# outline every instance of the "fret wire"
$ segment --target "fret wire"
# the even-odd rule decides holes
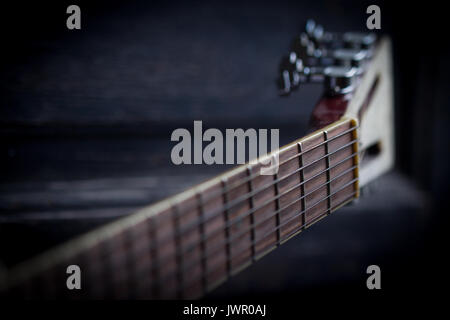
[[[278,183],[276,183],[274,184],[275,194],[275,202],[276,216],[275,214],[276,220],[276,226],[279,226],[280,222],[280,213],[279,211],[280,207],[279,194],[279,190]],[[279,229],[278,228],[276,232],[277,240],[281,239],[281,233]],[[274,176],[274,180],[277,180],[278,178],[278,174],[277,172]]]
[[[151,274],[152,274],[154,278],[152,279],[158,279],[160,275],[159,268],[158,264],[156,263],[158,260],[157,256],[158,254],[158,246],[154,245],[150,245],[151,268]],[[151,244],[155,244],[157,240],[156,233],[156,229],[155,224],[153,219],[148,219],[148,223],[147,224],[149,229],[150,237]],[[153,283],[152,281],[151,286],[152,296],[156,297],[159,296],[160,290],[159,286],[157,282]]]
[[[309,226],[310,226],[328,214],[325,212],[320,215],[304,225],[300,225],[299,227],[288,234],[285,239],[289,239],[292,235]],[[336,208],[348,201],[357,193],[353,191],[350,195],[335,207],[333,208]],[[289,222],[296,218],[301,214],[303,215],[304,212],[300,212],[292,217],[281,225],[280,224],[280,228],[282,227]],[[255,244],[264,240],[265,240],[266,237],[270,236],[273,231],[265,233],[260,239],[256,240],[255,239]],[[235,253],[236,257],[237,256],[249,248],[244,248]],[[215,270],[207,270],[208,274],[209,273]],[[279,246],[281,243],[276,244]],[[279,242],[284,241],[283,239]],[[309,207],[308,210],[310,209]]]
[[[329,142],[326,131],[324,133],[325,137],[325,141],[314,146],[307,151],[302,152],[301,148],[298,154],[280,163],[279,165],[286,163],[296,157],[300,157],[299,161],[303,161],[303,154],[312,150],[318,147],[323,144],[325,144],[326,152],[327,166],[327,170],[329,169],[329,158],[331,154],[328,153],[328,142]],[[182,257],[179,253],[182,249],[180,245],[180,233],[179,217],[186,213],[186,211],[180,213],[176,207],[177,213],[175,214],[176,234],[175,238],[177,239],[176,254],[178,262],[182,262]],[[310,166],[324,158],[322,157],[315,160],[311,163],[306,166],[300,166],[300,168],[293,173],[279,179],[278,176],[274,177],[274,181],[271,185],[263,187],[262,191],[273,184],[277,187],[277,183],[282,180],[286,179],[299,170],[301,176],[305,167]],[[241,180],[231,186],[227,185],[222,188],[221,192],[226,199],[226,192],[246,182]],[[178,274],[179,284],[183,284],[183,275],[181,270],[185,269],[183,263],[178,263]],[[225,210],[224,212],[227,212],[231,206],[239,203],[243,200],[238,198],[234,200],[235,203],[228,204],[228,207],[226,206],[220,211]],[[249,183],[249,186],[251,186],[251,181],[254,177],[261,176],[258,174],[254,175],[250,172],[245,180]],[[344,146],[332,152],[336,153],[350,145],[355,145],[353,144],[359,140],[356,138],[349,143]],[[330,139],[331,140],[335,139],[349,132],[355,131],[358,127],[352,127],[347,132],[343,132]],[[250,187],[250,194],[245,197],[244,196],[244,200],[260,192],[260,190],[253,190]],[[305,212],[324,200],[324,198],[309,208],[305,209],[295,216],[291,218],[293,218],[299,215],[304,215]],[[331,194],[329,191],[326,199],[328,199],[328,212],[332,211],[331,210],[331,205],[330,200]],[[290,222],[293,219],[288,219],[288,221],[277,225],[276,229],[279,230],[283,226]],[[214,198],[212,193],[207,200],[200,199],[200,205]],[[252,257],[254,260],[254,247],[256,242],[253,234],[252,239],[252,245],[253,251]],[[238,237],[234,237],[230,238],[228,234],[227,238],[227,242],[230,243]],[[229,265],[232,258],[230,253],[227,256],[227,261]],[[203,223],[206,222],[202,214],[199,222]],[[181,297],[181,290],[179,285],[177,289],[179,297]],[[201,238],[203,242],[206,237],[203,232]],[[254,221],[251,221],[251,227],[255,227]],[[261,238],[257,241],[260,241],[266,237],[267,233]],[[277,244],[279,244],[281,237],[277,238]],[[329,171],[326,171],[328,178],[329,176]],[[330,192],[329,184],[327,188]],[[253,204],[250,209],[254,209]],[[249,213],[253,216],[253,211]],[[229,222],[227,221],[226,225],[228,226]],[[301,183],[300,186],[304,188],[304,187]],[[302,227],[306,225],[307,224],[302,224]],[[351,183],[355,183],[356,179]],[[299,141],[299,146],[301,147],[300,142]],[[229,201],[223,201],[226,203]],[[330,179],[326,179],[330,181],[331,183]],[[202,251],[202,256],[204,255]],[[249,199],[252,201],[252,198]],[[276,213],[279,215],[279,212]],[[246,168],[249,169],[250,167]]]
[[[206,253],[206,256],[210,256],[224,246],[229,247],[233,241],[237,239],[244,234],[250,231],[250,228],[242,231],[238,234],[234,235],[231,239],[229,236],[226,241],[221,243],[217,245]],[[298,214],[290,218],[278,227],[271,231],[280,230],[282,226],[283,226],[289,222],[295,217],[302,215],[308,210],[309,210],[328,198],[328,197],[321,199],[309,207],[304,209]],[[271,215],[260,221],[255,224],[255,227],[267,221],[272,218],[277,214],[286,209],[300,200],[301,199],[296,199],[287,205]],[[342,186],[335,192],[331,196],[341,191],[359,179],[356,178]],[[332,181],[340,177],[345,174],[355,169],[353,166],[340,175],[335,177]],[[318,187],[304,196],[308,196],[324,186],[326,185],[324,183]],[[164,261],[172,256],[167,256],[166,258],[157,262],[162,265]],[[229,252],[227,255],[227,261],[231,261],[232,257]],[[188,265],[191,267],[195,265],[198,261],[194,261],[194,264]]]
[[[251,196],[265,190],[269,187],[288,178],[306,168],[316,163],[321,160],[325,159],[328,156],[322,156],[309,164],[300,168],[295,170],[289,174],[260,188],[255,190],[251,193],[246,194],[241,197],[234,200],[234,202],[229,203],[225,206],[214,211],[207,217],[205,217],[206,222],[212,219],[221,214],[223,210],[228,210],[234,206],[244,201]],[[359,140],[355,139],[334,151],[329,155],[332,155],[352,145]],[[181,232],[187,232],[191,228],[195,227],[197,222],[193,222],[187,225]]]
[[[287,220],[281,224],[276,227],[277,230],[281,228],[289,223],[299,216],[305,214],[309,210],[316,206],[316,205],[329,198],[333,195],[341,191],[350,185],[355,183],[358,179],[357,178],[347,183],[338,190],[332,194],[329,194],[325,199],[321,199],[311,206],[303,210],[291,217]],[[269,232],[266,232],[262,237],[257,240],[254,237],[252,240],[251,246],[255,247],[258,243],[264,240],[265,238],[273,233],[273,229]],[[179,281],[177,288],[178,293],[191,284],[189,283],[184,283],[183,281]],[[301,225],[292,232],[288,234],[287,239],[294,234],[303,228],[305,228],[307,224],[306,223]],[[181,275],[188,270],[195,264],[189,266],[187,265],[179,266],[183,268],[177,272],[181,274]],[[246,250],[238,250],[238,252],[234,252],[232,256],[230,257],[231,259],[236,256],[248,249],[249,248],[243,248]],[[322,214],[312,221],[308,223],[308,225],[312,224],[317,220],[323,217],[326,214]],[[353,192],[347,199],[341,202],[341,204],[344,203],[352,197],[357,192]],[[202,273],[202,277],[206,278],[209,273],[211,273],[211,270]],[[231,243],[231,242],[240,236],[237,236],[226,240]],[[214,253],[215,250],[210,250],[208,254]],[[213,249],[220,248],[224,245],[222,244]],[[245,232],[247,232],[256,226],[254,225]],[[179,215],[175,214],[175,218],[179,219]],[[276,241],[279,246],[281,239]],[[174,208],[174,212],[178,212],[176,211],[179,210]],[[353,166],[350,170],[354,170]],[[290,203],[286,208],[291,205]],[[157,280],[160,282],[162,279]],[[165,278],[171,275],[167,275]],[[330,183],[330,181],[326,183]],[[284,210],[285,208],[281,209]]]
[[[181,233],[185,233],[189,231],[198,224],[207,222],[212,219],[216,217],[220,214],[226,212],[224,211],[229,210],[228,206],[224,206],[226,207],[217,210],[207,217],[204,217],[204,221],[199,221],[193,222],[187,226],[187,227],[180,231]],[[286,192],[292,192],[293,188],[301,186],[303,184],[305,184],[324,173],[327,170],[322,171],[307,179],[303,182],[293,187]],[[301,171],[300,169],[306,168],[313,163],[296,170],[282,178],[277,181],[270,183],[270,186],[274,185],[280,181],[282,181]],[[351,155],[345,158],[331,167],[330,169],[338,166],[348,160],[356,156],[358,153],[352,153]],[[284,194],[281,194],[277,197],[275,197],[267,201],[263,204],[256,208],[259,209],[282,196]],[[240,219],[240,217],[245,217],[242,215],[234,219]],[[344,147],[348,147],[350,144]],[[351,143],[355,143],[355,141]],[[232,220],[233,222],[236,220]]]
[[[205,236],[204,223],[201,223],[199,227],[200,234],[200,238],[201,262],[202,274],[202,278],[201,280],[203,293],[205,293],[207,288],[206,269],[206,256],[205,239],[204,241]],[[203,219],[204,213],[204,212],[201,200],[201,194],[197,193],[196,196],[198,204],[198,208],[199,216],[200,219]]]
[[[252,195],[249,199],[250,210],[251,212],[254,208],[254,202],[253,197]],[[253,262],[255,259],[255,247],[253,244],[251,247],[251,258]],[[254,212],[249,213],[250,224],[253,225],[254,223]],[[253,241],[255,237],[255,230],[256,229],[252,228],[250,234],[251,241],[253,242]],[[248,186],[250,193],[252,192],[253,188],[252,184],[252,180],[248,180]],[[247,167],[247,173],[249,176],[253,173],[251,167]]]
[[[280,225],[279,228],[281,228],[288,224],[290,222],[297,218],[299,217],[297,216],[303,215],[309,210],[314,207],[321,202],[325,200],[326,199],[322,199],[314,204],[314,205],[306,209],[299,212],[293,216],[291,217]],[[302,229],[302,228],[310,225],[320,218],[329,215],[325,212],[320,215],[304,225],[299,225],[297,229],[293,232],[289,234],[291,234],[295,233]],[[339,207],[339,206],[352,198],[356,193],[357,192],[352,192],[349,196],[335,207],[335,208]],[[256,239],[256,243],[261,241],[263,240],[268,236],[270,236],[273,231],[269,231],[271,232],[266,232],[262,237],[257,240]],[[353,183],[357,180],[357,179],[358,178],[354,179],[343,188],[331,195],[331,196],[341,191],[352,184]],[[239,251],[234,253],[236,254],[234,255],[238,255],[248,249],[249,248],[244,248]],[[289,235],[285,238],[288,239]]]
[[[352,167],[345,170],[335,177],[330,181],[320,185],[303,196],[298,198],[282,208],[280,208],[271,215],[260,221],[256,223],[255,227],[267,221],[275,216],[279,215],[281,212],[297,202],[300,201],[315,192],[329,183],[354,170],[358,165]],[[229,258],[231,250],[230,249],[230,245],[233,240],[245,234],[249,230],[246,230],[236,235],[232,238],[230,238],[229,230],[231,226],[232,226],[243,218],[247,216],[249,212],[248,212],[229,222],[227,213],[226,216],[227,221],[225,225],[225,231],[227,239],[230,239],[230,241],[226,241],[227,265],[227,271],[229,266],[231,272],[231,258]],[[210,237],[214,235],[218,231],[223,230],[221,227],[206,235],[206,237],[201,241],[206,241]],[[341,164],[355,156],[353,153],[352,155],[342,160],[331,168],[335,167]],[[198,243],[194,241],[186,250],[186,252],[196,247]],[[320,173],[313,176],[304,182],[305,184],[324,172],[320,172]],[[258,208],[255,208],[256,210],[264,206],[275,199],[270,199],[264,204]],[[299,186],[294,186],[285,192],[287,193]],[[167,256],[162,261],[168,260],[171,256]],[[277,198],[278,201],[278,198],[283,195],[281,194]],[[276,228],[277,232],[281,229],[277,229]],[[208,253],[205,255],[208,256]]]
[[[358,144],[354,144],[352,147],[352,149],[354,153],[358,153]],[[359,157],[354,157],[353,161],[354,165],[358,165],[359,159]],[[355,131],[351,133],[353,138],[357,138],[357,131]],[[358,166],[354,171],[354,176],[358,176]],[[358,190],[359,190],[359,186],[357,181],[355,184],[355,189]],[[361,150],[360,153],[362,154],[364,151],[365,150]]]
[[[136,265],[135,263],[136,259],[131,255],[133,249],[128,246],[132,246],[134,242],[132,235],[131,228],[127,228],[129,229],[124,230],[124,244],[125,254],[126,276],[128,285],[127,289],[128,291],[128,295],[133,300],[133,293],[135,293],[137,289],[137,285],[136,278],[134,273]]]
[[[311,206],[307,208],[302,210],[298,213],[282,223],[280,225],[278,228],[280,228],[284,226],[289,222],[293,220],[293,219],[302,215],[307,211],[313,208],[317,205],[330,197],[346,188],[352,184],[357,180],[359,179],[356,178],[342,186],[334,193],[316,202]],[[230,244],[234,241],[247,233],[251,230],[252,226],[249,226],[251,227],[244,230],[230,238]],[[208,252],[206,253],[209,254],[214,253],[214,249],[222,248],[223,244],[223,242],[212,249]],[[261,224],[274,216],[274,213],[270,216],[263,220],[256,223],[255,227]],[[293,201],[280,210],[281,211],[298,202],[298,199]],[[270,231],[272,232],[267,232],[267,234],[271,234],[274,230]]]
[[[292,235],[298,232],[302,229],[313,224],[318,220],[328,214],[325,212],[313,219],[305,225],[300,225],[299,227],[288,234],[285,239],[289,239]],[[305,213],[302,211],[291,217],[278,228],[284,227],[283,226],[299,216]],[[336,208],[348,201],[357,193],[353,191],[350,195],[335,207]],[[264,234],[262,237],[255,241],[255,245],[261,241],[265,240],[265,238],[273,233],[273,231]],[[237,256],[243,252],[249,249],[247,248],[243,248],[235,253],[232,257]],[[196,261],[187,267],[185,272],[194,266]],[[211,268],[206,272],[209,274],[215,270]],[[158,279],[161,283],[167,276],[162,279]],[[279,246],[283,240],[276,244]],[[317,203],[323,202],[323,199]],[[312,208],[313,206],[307,209],[308,210]],[[245,264],[246,262],[242,263]]]
[[[174,205],[172,208],[172,214],[173,222],[175,229],[174,235],[175,247],[176,270],[177,286],[176,290],[178,299],[182,299],[182,289],[181,285],[183,282],[182,263],[183,265],[182,258],[181,243],[180,239],[181,235],[179,233],[179,216],[180,216],[179,212],[178,205]]]
[[[300,171],[300,183],[302,183],[300,187],[301,195],[301,208],[304,209],[306,208],[306,199],[304,195],[305,195],[305,185],[304,181],[305,181],[304,173],[304,169],[303,169],[301,170]],[[300,141],[298,144],[299,153],[301,154],[299,157],[299,168],[302,168],[304,164],[303,159],[302,149],[302,145]],[[306,223],[306,219],[305,215],[303,215],[301,216],[302,220],[302,224],[304,224]]]
[[[259,176],[259,174],[255,174],[255,175],[247,177],[238,181],[233,185],[231,187],[227,186],[228,190],[227,189],[223,192],[228,192],[233,189],[253,179],[258,176]],[[341,137],[354,131],[359,127],[355,126],[340,133],[332,137],[329,141],[331,141]],[[325,144],[325,142],[321,142],[308,149],[303,151],[303,155],[304,154],[313,150]],[[280,166],[300,156],[300,154],[296,154],[286,159],[278,164]],[[210,199],[206,199],[206,201],[208,201],[212,199],[212,198],[217,195],[213,195]],[[359,139],[355,139],[351,141],[355,141]]]
[[[297,213],[275,228],[280,229],[301,215],[303,215],[309,210],[313,208],[320,203],[327,199],[327,197],[318,201],[308,208]],[[288,240],[289,236],[310,225],[317,221],[319,219],[327,215],[325,211],[324,213],[320,215],[304,225],[300,225],[294,232],[290,233],[286,238]],[[359,178],[356,178],[351,181],[347,183],[338,190],[329,196],[333,196],[346,188],[355,182]],[[269,230],[271,231],[265,233],[262,237],[255,241],[253,245],[255,245],[264,240],[273,233],[274,230]],[[348,197],[338,204],[335,208],[339,207],[341,205],[351,199],[356,193],[354,190]],[[236,257],[250,248],[245,247],[233,253],[232,258]],[[194,266],[195,266],[197,261],[193,261],[190,265],[186,266],[185,272]],[[214,254],[217,249],[222,247],[223,244],[217,246],[207,254]],[[162,282],[165,278],[161,279],[158,280]],[[210,273],[213,271],[209,270],[206,272]],[[278,242],[277,245],[281,245]]]
[[[286,224],[291,221],[294,217],[298,217],[303,214],[307,211],[313,208],[320,203],[335,194],[341,191],[359,179],[357,177],[349,182],[342,186],[335,192],[329,196],[321,199],[309,207],[304,209],[278,226],[278,227],[271,231],[273,233],[274,231],[279,229]],[[233,236],[234,237],[227,238],[227,240],[217,245],[208,251],[206,254],[208,256],[212,255],[216,250],[221,248],[225,245],[230,246],[232,242],[247,233],[251,230],[252,226],[250,227]],[[298,198],[293,201],[276,212],[262,220],[255,223],[254,227],[258,226],[272,218],[277,214],[286,209],[300,200],[300,198]],[[328,182],[329,183],[355,169],[352,167],[347,169],[345,173],[335,177],[332,181]],[[308,196],[321,188],[326,185],[324,183],[318,187],[304,196]],[[161,264],[164,260],[160,262]],[[230,259],[233,257],[232,255]]]
[[[325,184],[320,185],[313,190],[308,193],[303,196],[305,197],[298,198],[290,203],[284,207],[278,210],[271,215],[260,221],[254,225],[255,228],[261,224],[264,223],[275,216],[280,214],[280,212],[286,209],[297,202],[315,192],[324,186],[328,184],[355,169],[357,165],[352,167],[345,170]],[[226,248],[228,248],[230,248],[230,246],[233,241],[249,231],[250,229],[239,233],[231,238],[229,234],[227,236],[227,241],[225,241]],[[196,241],[186,248],[185,252],[175,253],[178,255],[182,255],[194,248],[199,244]],[[338,163],[332,167],[335,167],[341,164],[355,156],[355,153],[350,156],[345,158]],[[231,267],[229,265],[232,258],[231,257],[230,250],[228,249],[227,252],[227,267]],[[200,241],[206,241],[208,237],[214,235],[214,232],[220,231],[222,229],[217,229],[213,232],[212,232]],[[158,264],[162,264],[165,260],[169,260],[170,256],[166,256],[166,257],[158,261]],[[312,179],[323,173],[322,171],[314,176],[306,180],[304,183],[306,183]],[[230,228],[233,224],[229,222],[225,226],[225,231]],[[286,191],[286,193],[291,191],[298,186],[293,186],[291,189]],[[236,223],[242,216],[230,222]],[[280,228],[274,229],[279,233]],[[210,255],[210,252],[204,254],[206,256]],[[220,247],[223,246],[223,243],[218,246]],[[307,209],[307,210],[311,209],[313,206]],[[270,202],[274,200],[271,198]],[[323,201],[324,199],[320,200]]]
[[[340,133],[335,136],[334,136],[329,140],[331,141],[341,137],[354,131],[359,127],[355,126]],[[247,182],[247,180],[252,179],[260,175],[258,174],[253,175],[255,176],[248,177],[236,182],[236,184],[229,187],[227,188],[233,189]],[[280,166],[300,156],[300,154],[296,154],[286,159],[278,164]],[[308,149],[303,151],[303,155],[304,154],[313,150],[323,145],[324,143],[325,142],[321,142]],[[226,190],[223,192],[228,192],[231,190]],[[206,201],[210,200],[212,199],[208,199]],[[358,139],[353,139],[356,140]]]
[[[229,213],[227,209],[224,210],[225,229],[226,245],[225,243],[226,255],[226,268],[227,276],[228,278],[231,274],[231,257],[230,259],[231,253],[231,249],[229,241],[228,241],[230,237],[230,230],[228,226],[229,217]],[[226,204],[228,200],[227,193],[223,193],[223,199],[224,205]],[[226,186],[227,180],[223,178],[221,182],[223,188]]]
[[[331,154],[323,156],[315,160],[309,164],[300,168],[295,170],[288,175],[284,177],[279,179],[277,182],[283,181],[284,180],[290,177],[304,169],[316,163],[321,160],[325,159],[330,155],[334,154],[340,151],[341,151],[357,142],[357,140],[352,140],[352,141],[342,146],[331,153]],[[272,186],[273,182],[272,183],[255,190],[251,193],[248,193],[239,198],[233,200],[233,202],[232,202],[227,205],[227,209],[229,209],[235,206],[248,199],[249,197],[254,195],[262,191],[263,191],[269,187]],[[208,218],[208,219],[212,219],[213,218],[215,214],[220,214],[220,211],[225,209],[221,208],[212,213]],[[322,173],[325,172],[324,170]],[[188,229],[188,227],[185,228]]]
[[[290,232],[286,237],[286,239],[288,239],[298,232],[303,229],[306,229],[307,226],[310,226],[325,216],[327,216],[327,212],[325,212],[313,219],[305,225],[301,225],[296,229]],[[336,208],[348,201],[356,194],[356,192],[352,192],[349,197],[345,199],[334,208]],[[259,242],[263,241],[270,233],[266,234],[261,238],[255,241],[255,245]],[[216,270],[217,269],[210,268],[212,269],[207,270],[207,274],[210,274]],[[235,254],[238,255],[242,252],[243,252],[248,249],[249,248],[244,248],[246,249],[242,249]],[[187,287],[196,281],[195,277],[186,286]],[[267,248],[271,246],[269,245],[263,249],[267,250]],[[278,246],[282,243],[277,243],[277,247]],[[240,265],[243,265],[247,262],[245,262]],[[163,278],[159,280],[162,282]]]
[[[258,172],[257,174],[253,175],[254,176],[247,177],[236,182],[234,185],[228,186],[223,190],[210,194],[208,198],[204,199],[204,203],[209,201],[215,198],[215,197],[220,196],[224,193],[230,192],[233,189],[238,187],[252,179],[253,179],[259,176]],[[354,131],[359,127],[355,126],[340,133],[332,137],[329,141],[336,139]],[[279,163],[278,166],[280,166],[300,156],[300,154],[296,154],[291,157]],[[319,147],[325,143],[321,142],[308,149],[303,151],[303,155],[304,154],[313,150]],[[350,145],[358,141],[358,137],[346,145],[336,150],[331,154],[333,154]],[[325,158],[326,157],[322,157],[317,159],[306,166],[306,167],[311,165]],[[192,209],[189,205],[184,209]],[[166,217],[162,217],[163,219]],[[286,177],[282,178],[285,179]]]
[[[329,169],[330,167],[330,159],[329,155],[328,154],[329,149],[328,140],[328,134],[326,130],[323,131],[324,135],[324,139],[326,142],[324,146],[325,148],[325,154],[328,155],[326,158],[326,168]],[[328,213],[329,215],[331,212],[331,197],[329,197],[327,201]],[[330,195],[331,193],[331,184],[327,184],[327,194]],[[330,181],[330,170],[326,170],[326,173],[327,181]]]
[[[102,254],[101,260],[102,258],[102,270],[101,275],[105,278],[100,280],[105,284],[102,294],[104,295],[104,296],[108,294],[108,291],[113,291],[114,289],[113,285],[110,280],[113,274],[113,260],[112,255],[108,253],[110,252],[114,252],[112,248],[111,247],[111,241],[104,241],[100,244],[102,249],[101,256]]]
[[[268,204],[275,200],[279,200],[279,198],[286,194],[303,185],[311,181],[324,173],[325,171],[330,170],[355,157],[356,153],[353,153],[328,169],[327,169],[316,174],[307,179],[303,182],[295,185],[286,190],[283,194],[279,194],[278,197],[273,197],[262,204],[255,208],[250,210],[243,214],[230,221],[230,227],[237,223],[253,212],[262,208]],[[337,177],[333,178],[330,182],[343,175],[351,171],[349,169],[354,169],[358,166],[354,166],[348,169],[347,169],[340,173]],[[303,196],[305,197],[311,194],[326,185],[326,183],[318,186],[318,187]],[[209,236],[221,229],[216,229],[207,236]],[[302,197],[298,198],[302,200]]]

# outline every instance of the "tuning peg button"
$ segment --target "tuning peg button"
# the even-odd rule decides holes
[[[308,19],[306,23],[305,28],[306,33],[310,36],[313,36],[314,31],[316,27],[316,24],[314,20],[312,19]]]
[[[358,49],[371,50],[373,47],[377,39],[376,34],[372,33],[346,32],[348,33],[344,33],[343,37],[344,45],[347,48],[353,48]]]
[[[299,86],[301,79],[299,72],[303,72],[303,67],[302,60],[297,58],[296,52],[292,52],[287,56],[283,57],[281,61],[279,71],[280,69],[280,76],[278,80],[278,87],[281,95],[288,95],[291,91]]]
[[[364,69],[364,65],[368,54],[368,50],[350,49],[338,49],[333,51],[333,56],[336,65],[341,66],[345,66],[358,68],[358,74],[362,73]]]
[[[324,29],[322,25],[317,25],[315,29],[314,28],[313,36],[313,40],[318,43],[319,42],[320,42],[324,35]]]
[[[291,91],[291,84],[289,71],[285,70],[281,72],[280,76],[277,80],[277,82],[279,93],[280,95],[285,96],[289,95]]]
[[[332,66],[324,69],[325,82],[324,83],[326,92],[331,95],[345,94],[350,92],[354,90],[355,84],[355,80],[357,73],[357,68],[352,67],[348,66]]]
[[[297,56],[295,52],[290,52],[290,54],[282,58],[279,68],[280,72],[287,70],[290,72],[292,72],[296,70],[296,66]]]
[[[316,48],[314,42],[310,39],[306,33],[302,33],[292,41],[291,47],[291,51],[295,52],[297,56],[297,58],[307,61],[309,58],[314,56]]]

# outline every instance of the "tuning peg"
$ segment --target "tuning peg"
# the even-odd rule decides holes
[[[291,52],[288,56],[283,57],[279,68],[280,72],[280,76],[277,82],[279,90],[281,95],[288,95],[291,91],[299,86],[300,82],[300,76],[299,72],[303,71],[303,65],[302,60],[298,59],[295,52]]]
[[[283,57],[281,60],[279,68],[280,72],[286,70],[290,72],[296,71],[296,66],[297,56],[295,52],[290,52],[289,55]]]
[[[287,70],[283,70],[281,73],[279,78],[277,79],[277,83],[280,95],[285,96],[289,95],[294,89],[298,88],[298,86],[300,82],[300,75],[296,72],[290,72]]]
[[[313,40],[318,42],[323,38],[324,34],[324,29],[322,25],[317,25],[314,30],[313,33],[312,38]]]
[[[355,78],[357,74],[357,68],[344,66],[332,66],[324,69],[323,73],[325,77],[325,89],[328,94],[332,95],[345,94],[350,92],[354,90]]]
[[[279,95],[284,96],[286,96],[290,94],[291,90],[291,85],[289,73],[287,70],[285,70],[281,72],[280,76],[277,80],[277,86],[279,91]]]
[[[312,40],[319,41],[323,38],[325,34],[324,29],[322,25],[318,24],[312,19],[308,19],[305,26],[305,32],[308,37]]]
[[[372,49],[377,39],[376,35],[373,33],[368,33],[350,32],[346,32],[343,36],[344,46],[347,48],[370,50]]]
[[[310,40],[306,33],[301,33],[300,36],[294,38],[291,44],[291,51],[295,53],[299,59],[306,61],[311,57],[314,56],[315,47],[314,43]]]
[[[279,75],[281,76],[277,79],[277,83],[280,95],[285,96],[289,95],[294,89],[298,88],[298,86],[300,82],[300,75],[296,72],[290,72],[286,70],[285,70]]]
[[[300,40],[300,44],[301,46],[306,48],[311,41],[307,33],[303,32],[302,32],[299,37],[298,39]]]
[[[314,20],[312,19],[308,19],[305,25],[305,30],[308,35],[312,37],[315,29],[316,28],[316,24]]]
[[[333,51],[333,56],[336,66],[343,66],[356,67],[359,74],[363,72],[364,68],[365,61],[368,55],[368,50],[352,49],[338,49]]]
[[[349,32],[344,34],[328,32],[325,31],[322,25],[317,24],[314,20],[310,19],[306,22],[304,31],[292,41],[289,54],[282,59],[279,69],[279,77],[277,80],[281,95],[287,95],[295,89],[299,87],[300,83],[323,82],[329,94],[333,95],[351,92],[354,88],[354,83],[357,76],[363,72],[365,68],[366,62],[373,54],[373,49],[376,42],[376,35],[372,33],[359,33]]]
[[[305,28],[305,32],[303,33],[313,45],[313,48],[308,56],[321,57],[323,54],[323,45],[331,41],[333,36],[329,33],[326,33],[322,25],[318,24],[313,20],[309,19],[306,23]]]

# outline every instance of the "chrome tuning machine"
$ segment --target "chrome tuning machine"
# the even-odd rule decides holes
[[[313,20],[307,20],[304,31],[297,36],[293,40],[288,54],[282,58],[279,70],[278,86],[280,95],[288,95],[303,83],[316,82],[323,82],[328,93],[333,94],[342,94],[347,92],[354,87],[354,79],[363,73],[366,67],[367,61],[371,58],[376,40],[376,35],[371,33],[360,33],[350,32],[342,34],[326,32],[322,26],[318,24]]]

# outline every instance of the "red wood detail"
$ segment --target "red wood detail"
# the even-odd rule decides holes
[[[353,95],[354,94],[350,93],[345,95],[329,96],[323,96],[316,105],[312,113],[310,120],[310,127],[315,130],[322,128],[338,120],[342,117],[346,110],[349,102]]]

